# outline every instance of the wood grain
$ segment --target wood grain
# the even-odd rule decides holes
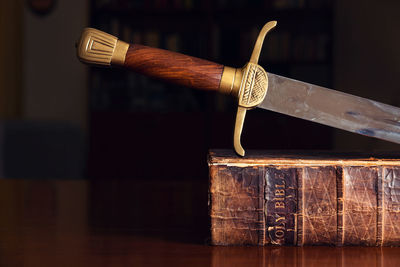
[[[127,52],[124,66],[134,71],[148,76],[175,84],[198,89],[207,90],[218,90],[224,66],[222,65],[205,60],[165,50],[136,44],[131,44]]]

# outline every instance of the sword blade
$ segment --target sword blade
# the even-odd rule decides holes
[[[265,98],[261,104],[257,107],[285,114],[341,129],[360,134],[389,141],[396,143],[400,143],[400,108],[333,90],[269,73],[268,74],[268,90]]]

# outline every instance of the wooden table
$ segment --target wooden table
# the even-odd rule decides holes
[[[351,247],[342,248],[320,247],[216,247],[208,245],[207,181],[158,182],[154,181],[104,181],[66,180],[62,181],[0,180],[0,266],[173,266],[311,266],[400,266],[400,248],[373,248]]]

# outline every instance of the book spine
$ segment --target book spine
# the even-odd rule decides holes
[[[305,167],[299,170],[299,178],[300,182],[299,193],[299,210],[298,215],[300,218],[298,221],[298,227],[303,230],[298,235],[298,245],[336,245],[337,239],[337,193],[336,168],[331,166],[325,167]]]
[[[378,210],[378,197],[380,194],[377,188],[377,184],[381,179],[380,172],[380,168],[368,167],[345,167],[343,170],[343,206],[341,214],[343,228],[337,233],[341,234],[340,245],[363,245],[370,246],[381,245],[378,241],[380,235],[381,237],[381,230],[378,230],[378,222],[377,218],[380,217],[380,210]]]
[[[351,245],[374,246],[400,246],[400,168],[393,166],[295,166],[236,166],[210,165],[210,207],[212,243],[218,245],[318,245],[341,246]]]
[[[241,168],[237,167],[221,168],[218,166],[210,166],[210,186],[209,190],[210,194],[211,237],[213,245],[264,245],[265,235],[264,204],[264,179],[258,179],[264,176],[264,170],[261,168]]]
[[[297,173],[295,168],[284,168],[280,169],[270,168],[266,168],[265,175],[265,194],[266,238],[264,244],[270,244],[279,245],[288,244],[295,245],[297,242],[297,236],[296,232],[297,228],[297,187]]]
[[[378,189],[380,189],[382,198],[379,206],[378,210],[381,210],[381,222],[382,232],[380,240],[383,246],[400,246],[400,168],[390,168],[388,167],[383,169],[382,174],[382,178],[378,185]]]

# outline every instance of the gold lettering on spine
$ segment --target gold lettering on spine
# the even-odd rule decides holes
[[[266,169],[265,177],[266,181],[265,194],[265,221],[268,233],[267,240],[266,238],[268,244],[281,245],[296,245],[296,220],[295,216],[296,210],[296,184],[297,174],[294,170],[286,168],[281,168],[271,167]]]
[[[275,189],[275,196],[284,196],[285,194],[285,190],[283,189]]]
[[[278,209],[284,209],[285,207],[285,182],[286,181],[282,180],[282,184],[276,184],[275,187],[276,188],[274,194],[274,200],[276,201],[275,204],[275,208]]]
[[[285,180],[283,180],[283,177],[279,177],[282,179],[280,184],[275,184],[274,198],[273,199],[275,202],[275,209],[285,209]],[[277,224],[274,228],[275,228],[275,238],[277,239],[278,243],[280,243],[284,242],[285,234],[286,219],[285,216],[277,214],[278,218],[274,219]]]

